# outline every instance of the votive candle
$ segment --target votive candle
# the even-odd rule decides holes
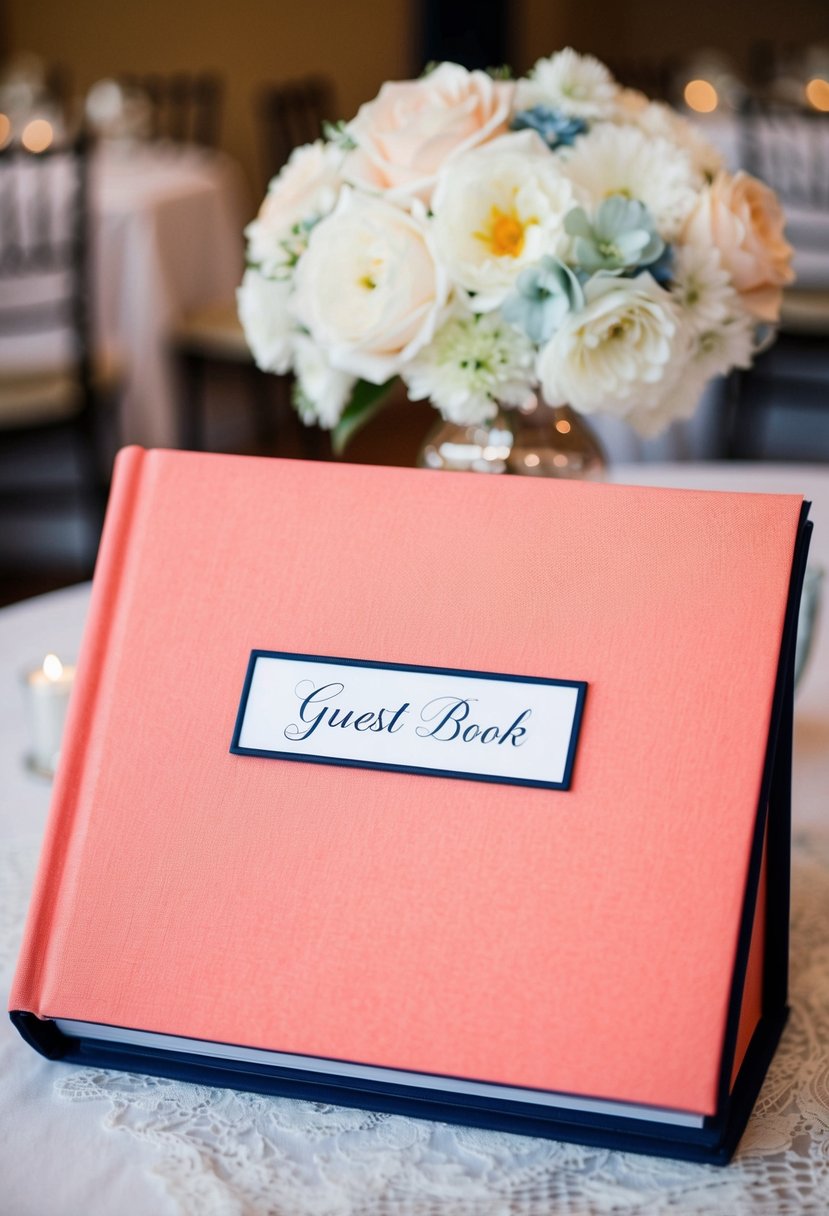
[[[56,770],[68,705],[75,674],[75,666],[63,663],[56,654],[47,654],[40,667],[27,672],[24,678],[26,708],[30,737],[29,765],[37,772],[46,776],[53,776]]]

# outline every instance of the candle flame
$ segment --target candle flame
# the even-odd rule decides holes
[[[62,663],[56,654],[48,654],[43,661],[42,667],[44,674],[49,681],[57,681],[61,678],[64,668]]]

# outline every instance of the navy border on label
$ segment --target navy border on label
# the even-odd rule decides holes
[[[584,681],[568,680],[450,668],[306,654],[302,653],[255,649],[250,655],[230,748],[230,754],[330,765],[334,766],[399,772],[416,775],[441,777],[566,791],[570,789],[588,684]],[[259,658],[296,659],[313,663],[454,676],[514,683],[569,687],[577,690],[576,705],[562,781],[558,782],[464,772],[420,766],[395,764],[335,757],[242,747],[239,742],[256,664]]]

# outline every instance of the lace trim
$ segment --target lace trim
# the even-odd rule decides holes
[[[829,1183],[829,962],[826,911],[829,906],[829,841],[806,836],[797,841],[792,910],[792,1015],[734,1163],[726,1170],[323,1105],[83,1068],[56,1069],[55,1092],[62,1101],[107,1103],[102,1126],[125,1131],[156,1150],[156,1171],[183,1212],[207,1216],[333,1216],[446,1216],[532,1216],[602,1214],[645,1216],[662,1213],[781,1216],[825,1212]],[[0,942],[11,941],[34,861],[19,853],[8,860],[0,910]]]

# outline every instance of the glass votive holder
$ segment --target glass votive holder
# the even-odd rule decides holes
[[[24,672],[22,677],[26,717],[29,735],[29,750],[26,757],[26,765],[33,773],[52,779],[56,770],[70,695],[74,683],[75,665],[65,664],[54,654],[48,654],[39,667]]]

